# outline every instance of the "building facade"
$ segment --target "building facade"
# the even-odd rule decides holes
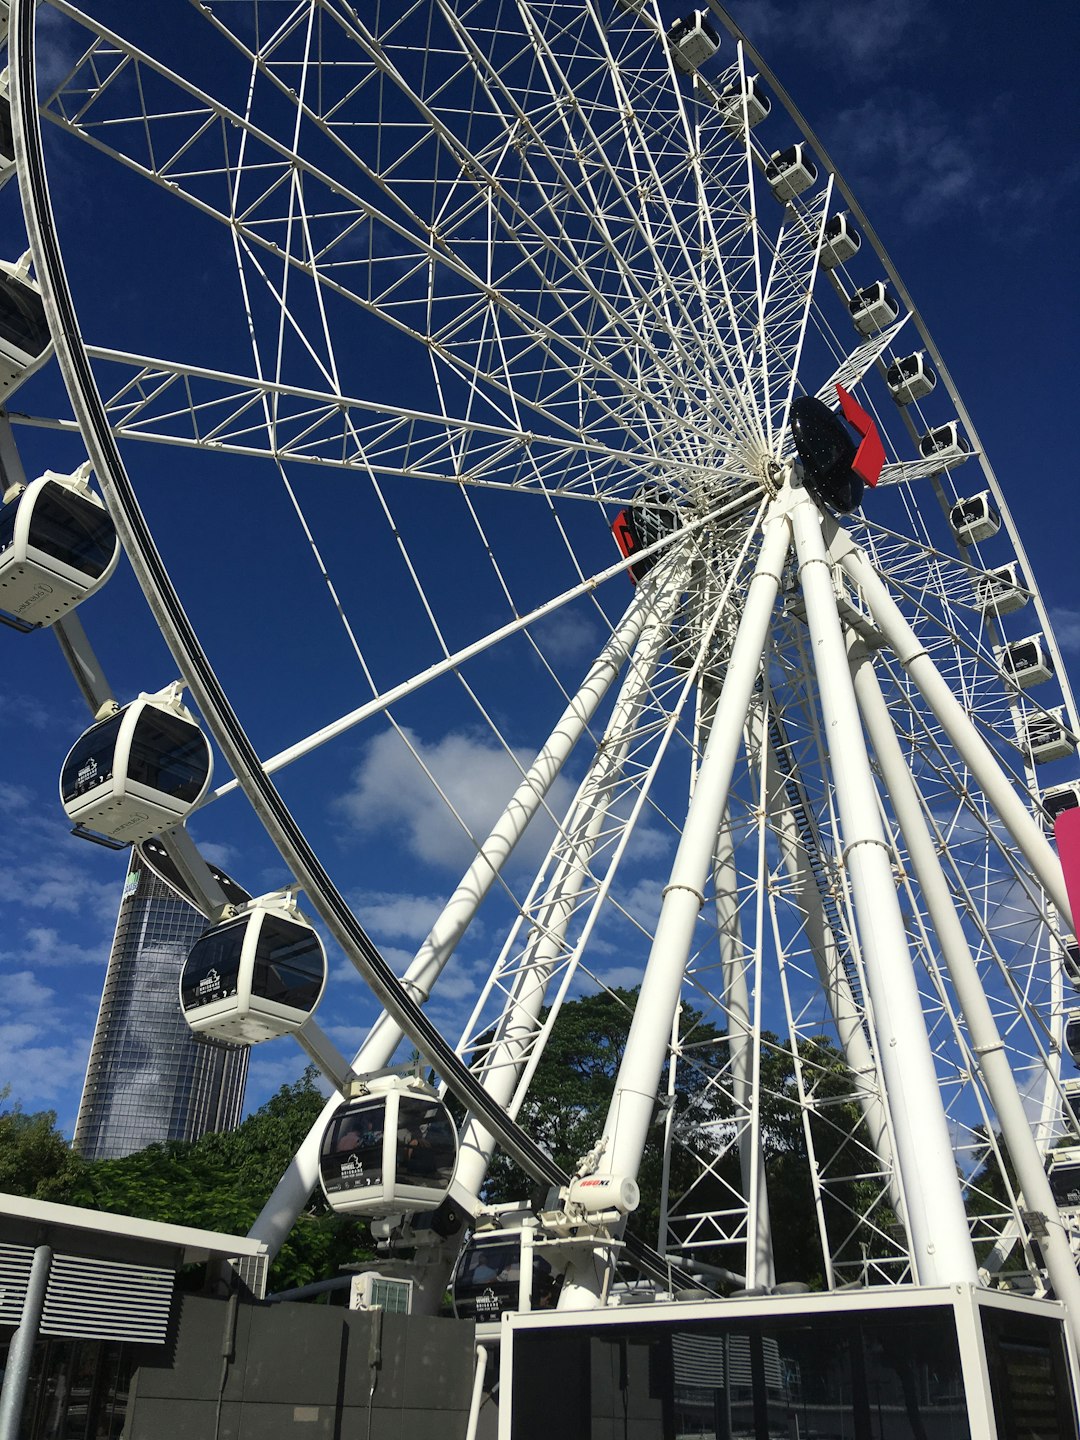
[[[163,1140],[195,1140],[205,1133],[235,1128],[241,1116],[249,1055],[248,1049],[195,1038],[183,1017],[178,998],[179,975],[189,949],[208,924],[204,916],[148,869],[133,849],[119,911],[72,1146],[87,1159],[117,1158]]]

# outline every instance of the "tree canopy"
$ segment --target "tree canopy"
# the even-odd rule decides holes
[[[207,1135],[195,1142],[161,1142],[119,1159],[87,1161],[72,1153],[56,1129],[53,1111],[26,1116],[15,1107],[0,1114],[0,1188],[16,1193],[93,1209],[244,1235],[323,1107],[324,1099],[316,1087],[314,1070],[310,1067],[298,1081],[283,1087],[234,1131]],[[343,1264],[367,1253],[365,1229],[358,1221],[331,1213],[321,1193],[316,1191],[270,1271],[269,1289],[287,1289],[335,1273]]]

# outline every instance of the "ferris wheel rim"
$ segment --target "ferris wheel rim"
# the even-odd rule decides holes
[[[1067,685],[1067,679],[1065,675],[1064,669],[1062,667],[1061,672],[1061,680],[1063,689],[1067,699],[1067,701],[1070,705],[1072,704],[1071,693],[1065,688]],[[112,433],[112,428],[109,424],[108,420],[104,416],[104,412],[102,412],[101,420],[104,426],[108,429],[110,434]],[[895,269],[891,265],[891,261],[887,265],[888,272],[893,279],[896,280],[896,276]],[[810,142],[816,145],[816,142],[811,132],[807,129],[802,132],[809,138]],[[1044,627],[1044,632],[1052,641],[1052,631],[1048,625]],[[1030,570],[1026,571],[1029,582],[1033,585],[1034,581],[1034,577],[1032,576]],[[619,568],[616,566],[611,566],[612,574]],[[936,347],[932,352],[939,361],[940,365],[940,360],[936,353]],[[883,256],[883,260],[887,263],[887,257],[884,256],[884,252],[879,252]],[[929,338],[924,335],[924,336],[928,341],[928,349],[933,342],[929,342]],[[819,149],[819,153],[823,159],[825,158],[824,154]],[[947,374],[943,365],[941,366],[943,374]],[[992,486],[996,488],[996,481],[992,481]],[[20,14],[18,7],[16,7],[16,15]],[[23,4],[25,0],[19,0],[19,4]],[[1002,506],[1007,515],[1007,507]],[[28,100],[25,105],[29,106],[30,102]],[[955,397],[957,400],[959,406],[959,398]],[[207,712],[204,706],[204,714]],[[254,755],[254,751],[252,751],[252,755]],[[260,768],[266,768],[261,766],[260,766]],[[951,389],[949,393],[952,393]],[[252,804],[255,804],[254,800]],[[257,804],[255,808],[258,808]],[[598,498],[603,498],[601,497],[595,497]],[[705,523],[704,521],[700,523]],[[1039,603],[1041,604],[1041,599]],[[869,234],[869,227],[868,232]]]

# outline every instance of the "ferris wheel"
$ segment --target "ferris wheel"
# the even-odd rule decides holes
[[[1068,1033],[1080,960],[1052,832],[1052,816],[1080,803],[1075,754],[1080,725],[1048,616],[990,461],[923,321],[861,210],[781,85],[719,5],[676,20],[649,0],[434,1],[355,8],[338,0],[157,8],[110,29],[111,7],[52,0],[48,65],[34,78],[32,5],[16,0],[11,41],[17,167],[41,297],[73,410],[23,418],[82,436],[107,506],[186,687],[189,709],[148,674],[130,713],[204,729],[234,778],[190,784],[186,810],[162,808],[146,835],[202,802],[201,833],[247,798],[315,913],[385,1007],[351,1068],[371,1077],[413,1045],[464,1107],[451,1194],[463,1213],[483,1211],[485,1176],[497,1145],[551,1189],[550,1234],[585,1236],[559,1303],[587,1307],[606,1295],[647,1148],[660,1157],[662,1206],[651,1257],[731,1271],[750,1289],[788,1280],[772,1260],[768,1160],[781,1122],[801,1131],[823,1284],[1002,1280],[1060,1294],[1074,1281],[1065,1162],[1045,1157],[1076,1134],[1068,1083],[1080,1036]],[[563,1007],[585,991],[642,987],[593,1151],[567,1176],[516,1123]],[[462,858],[425,941],[396,975],[345,897],[415,869],[401,893],[429,893],[447,856]],[[278,1246],[316,1181],[322,1126],[269,1200],[260,1232]],[[344,1023],[357,993],[331,980],[320,1012]],[[312,940],[290,894],[268,912]],[[74,173],[86,200],[76,225],[60,195]],[[327,866],[348,816],[358,824],[351,854]],[[109,588],[84,613],[109,628]]]

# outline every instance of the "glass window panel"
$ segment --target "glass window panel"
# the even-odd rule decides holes
[[[184,1009],[189,1011],[233,995],[237,993],[241,954],[247,923],[242,921],[215,928],[208,932],[195,943],[184,966],[181,984],[181,998]]]
[[[400,1184],[447,1188],[452,1180],[456,1161],[456,1135],[447,1110],[441,1103],[402,1097],[399,1102],[397,1161],[397,1180]]]
[[[147,705],[138,718],[132,740],[128,769],[130,779],[184,802],[195,802],[209,774],[209,751],[207,742],[196,723]]]
[[[0,338],[34,359],[41,354],[49,343],[50,336],[41,296],[27,284],[0,272]]]
[[[113,774],[116,739],[123,717],[122,711],[88,729],[76,743],[65,762],[61,779],[61,793],[65,801],[73,800],[109,779]]]
[[[29,534],[29,544],[93,579],[103,574],[111,560],[115,546],[115,529],[107,512],[94,502],[54,482],[50,482],[35,496]]]
[[[328,1127],[323,1140],[320,1163],[324,1186],[329,1194],[366,1188],[382,1184],[382,1152],[385,1121],[385,1100],[377,1101],[340,1111]]]
[[[252,982],[253,993],[263,998],[307,1012],[313,1008],[320,994],[325,972],[325,960],[319,940],[311,928],[268,913],[264,918],[258,939]]]

